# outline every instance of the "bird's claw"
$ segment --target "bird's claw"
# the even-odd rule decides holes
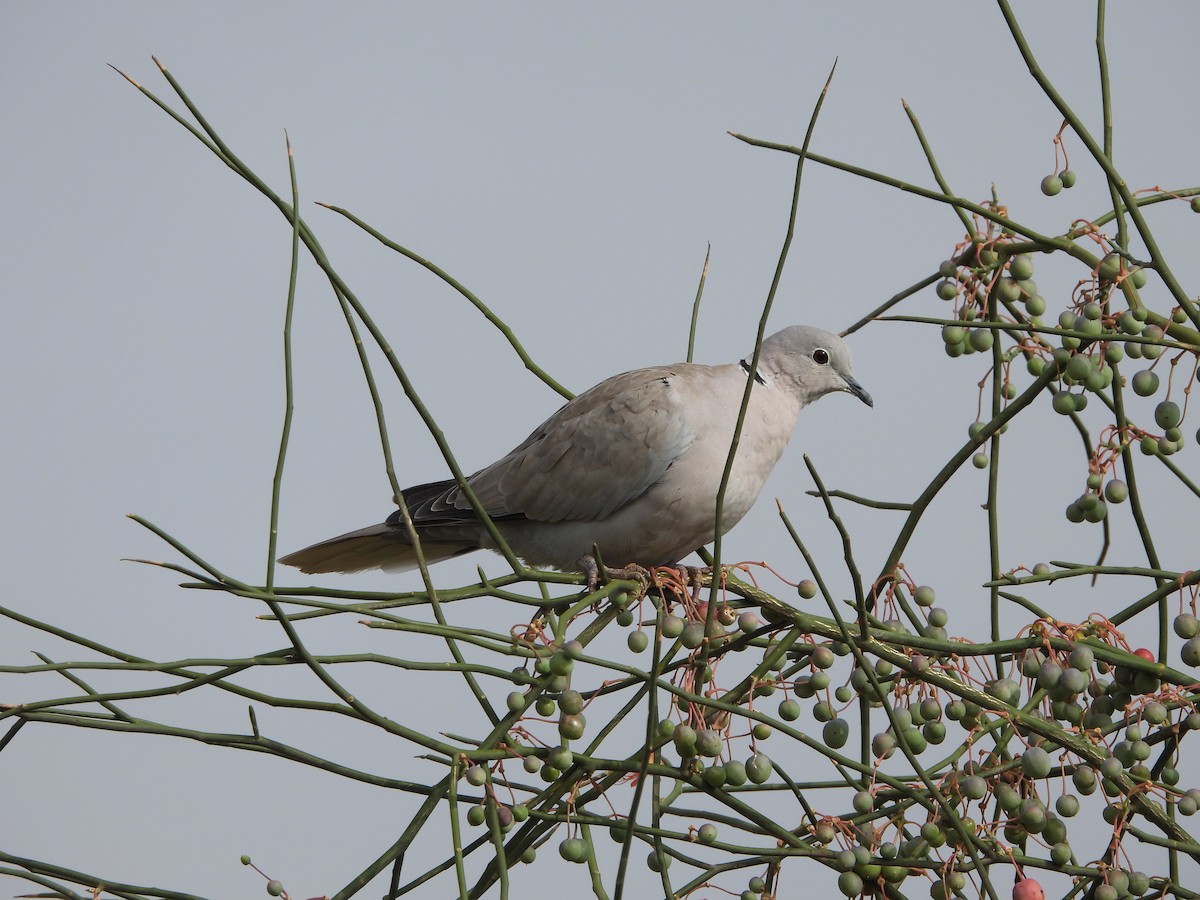
[[[632,564],[619,568],[610,567],[606,565],[601,567],[593,556],[588,555],[580,559],[579,564],[587,579],[587,593],[593,593],[598,589],[601,583],[601,575],[604,582],[614,579],[628,579],[640,583],[639,596],[644,593],[653,580],[651,570],[636,564]]]
[[[696,567],[679,564],[647,568],[638,564],[631,564],[618,568],[606,566],[601,567],[592,556],[585,556],[578,562],[587,578],[587,593],[593,593],[600,587],[602,574],[604,582],[614,579],[628,579],[639,583],[638,598],[645,594],[651,585],[660,583],[659,572],[668,573],[685,586],[698,590],[702,585],[704,576],[712,572],[711,567]]]

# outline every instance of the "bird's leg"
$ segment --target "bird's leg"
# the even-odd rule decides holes
[[[703,577],[712,573],[712,567],[680,566],[681,570],[685,573],[688,581],[697,591],[703,586]]]
[[[593,593],[599,586],[602,573],[606,582],[613,579],[627,579],[639,582],[640,586],[638,593],[639,598],[644,593],[652,581],[650,572],[646,568],[636,564],[630,564],[621,568],[613,568],[606,565],[602,567],[598,564],[594,556],[586,555],[577,562],[587,579],[587,593]]]

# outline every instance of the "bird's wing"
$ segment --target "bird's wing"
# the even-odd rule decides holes
[[[498,518],[516,516],[542,522],[602,520],[643,494],[685,453],[697,437],[678,401],[673,384],[685,371],[707,367],[678,365],[642,369],[609,378],[563,406],[508,455],[470,477],[468,482],[489,515]],[[429,513],[471,509],[457,485],[426,504]]]

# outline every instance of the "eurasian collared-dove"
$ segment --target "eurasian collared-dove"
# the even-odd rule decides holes
[[[565,404],[510,453],[466,480],[514,553],[530,565],[595,574],[594,547],[608,565],[669,566],[714,538],[716,499],[750,369],[747,359],[735,364],[713,366],[684,363],[640,369],[611,377]],[[873,399],[853,377],[849,350],[839,336],[808,326],[792,326],[764,339],[742,435],[726,493],[721,524],[724,532],[736,525],[751,508],[789,440],[801,408],[830,392],[849,391],[871,407]],[[283,557],[279,561],[307,573],[350,572],[374,568],[403,571],[418,565],[399,509],[383,523],[343,534]],[[427,564],[493,545],[456,482],[448,480],[411,487],[403,492]]]

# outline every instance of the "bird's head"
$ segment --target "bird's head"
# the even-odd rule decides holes
[[[851,393],[869,406],[874,406],[871,396],[855,378],[849,348],[839,336],[815,327],[798,325],[788,327],[763,340],[758,369],[766,378],[777,379],[799,395],[802,404],[807,404],[831,392],[839,391]]]

